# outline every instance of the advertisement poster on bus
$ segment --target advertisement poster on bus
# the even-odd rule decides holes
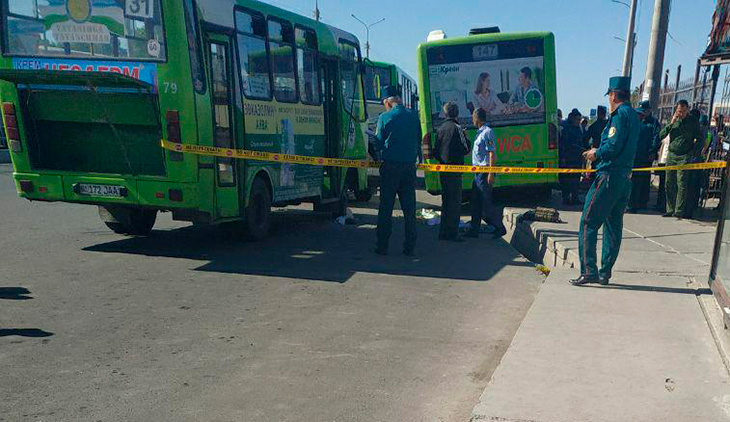
[[[12,58],[13,69],[24,70],[49,70],[56,71],[101,72],[115,73],[131,77],[155,87],[157,86],[157,65],[153,63],[127,62],[119,61],[77,60],[55,59],[29,58]]]
[[[483,108],[487,113],[489,126],[496,127],[516,125],[539,124],[545,122],[545,110],[544,61],[543,57],[519,58],[433,65],[429,66],[429,75],[433,123],[436,128],[445,120],[443,105],[448,102],[455,102],[459,107],[459,121],[463,125],[471,128],[471,113],[478,108]]]

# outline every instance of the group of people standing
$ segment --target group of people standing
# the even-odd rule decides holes
[[[378,212],[377,240],[375,253],[387,256],[392,232],[392,216],[396,195],[400,200],[405,222],[405,236],[403,255],[414,256],[417,233],[416,210],[416,163],[421,157],[419,119],[415,112],[404,107],[397,87],[387,87],[383,101],[387,111],[378,118],[375,149],[381,152],[382,162],[380,170],[381,186],[380,204]],[[434,159],[445,165],[463,165],[465,156],[472,154],[472,166],[494,166],[496,150],[494,133],[487,123],[487,111],[482,108],[475,109],[472,115],[472,123],[479,130],[473,144],[468,138],[466,132],[459,122],[459,107],[455,102],[448,102],[443,107],[446,120],[437,131]],[[500,238],[506,234],[500,210],[492,203],[492,187],[494,183],[494,173],[477,173],[473,182],[471,199],[472,219],[466,237],[480,237],[482,219],[495,228],[493,238]],[[459,242],[465,241],[460,233],[460,220],[462,209],[462,194],[463,178],[461,173],[441,172],[440,177],[443,201],[439,240]]]
[[[687,101],[679,100],[672,121],[662,129],[658,120],[653,116],[650,101],[642,101],[635,110],[640,122],[640,130],[634,162],[634,168],[650,168],[658,161],[660,166],[666,165],[670,166],[693,163],[701,160],[707,149],[703,128],[708,125],[706,116],[701,116],[698,110],[690,111]],[[589,127],[582,124],[585,120],[579,110],[573,109],[565,120],[561,121],[560,156],[560,167],[581,169],[586,167],[586,161],[583,156],[587,150],[600,147],[602,134],[609,120],[606,107],[598,106],[596,119]],[[659,172],[660,190],[655,209],[667,217],[690,218],[698,201],[701,184],[698,172],[680,170],[676,171]],[[651,180],[651,172],[633,172],[632,179],[632,189],[627,211],[632,214],[649,208]],[[579,191],[581,178],[590,176],[577,173],[560,175],[560,180],[564,205],[580,205]]]

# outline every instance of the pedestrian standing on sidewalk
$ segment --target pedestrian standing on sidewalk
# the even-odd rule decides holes
[[[594,163],[597,173],[595,180],[588,193],[580,223],[579,246],[581,273],[577,279],[569,281],[576,286],[592,283],[609,284],[619,252],[622,240],[623,217],[631,195],[631,176],[640,130],[640,121],[635,111],[630,104],[631,77],[614,77],[610,79],[608,93],[611,111],[599,148],[590,150],[585,153],[586,159]],[[597,241],[598,231],[603,226],[602,266],[599,272],[597,265]]]
[[[481,221],[483,219],[497,230],[493,234],[494,240],[503,237],[507,232],[502,220],[502,212],[493,202],[493,188],[495,176],[493,173],[477,173],[472,186],[471,195],[471,225],[467,237],[478,238],[480,233]],[[474,126],[479,129],[472,151],[472,165],[480,167],[491,167],[495,165],[496,159],[496,149],[494,131],[486,124],[487,113],[483,108],[479,108],[474,111],[472,118]]]
[[[562,136],[559,148],[560,168],[575,169],[579,169],[583,168],[584,160],[582,155],[585,151],[584,135],[581,129],[581,122],[582,116],[579,110],[573,109],[566,120],[562,122]],[[559,177],[562,193],[563,204],[568,205],[577,205],[582,203],[579,198],[580,177],[580,173],[570,173],[568,174],[560,174]]]
[[[417,237],[416,202],[416,163],[421,153],[420,144],[420,124],[417,114],[403,106],[399,91],[396,87],[388,87],[385,91],[384,105],[387,111],[378,118],[375,149],[381,153],[382,163],[380,170],[380,186],[381,190],[378,217],[376,254],[387,255],[392,228],[392,215],[397,193],[404,214],[405,230],[405,238],[403,253],[407,256],[413,256]]]
[[[675,112],[670,123],[659,133],[662,139],[669,136],[670,140],[667,166],[672,166],[688,164],[691,160],[691,154],[695,147],[696,140],[701,137],[698,120],[689,114],[689,103],[685,100],[679,100],[676,106]],[[666,210],[662,217],[686,218],[689,181],[689,170],[671,170],[666,172]]]
[[[650,103],[647,101],[641,103],[636,110],[638,116],[641,122],[641,127],[637,150],[634,162],[634,168],[648,168],[652,166],[656,156],[657,141],[659,133],[658,129],[652,120],[646,120],[650,113]],[[647,208],[649,200],[651,183],[651,172],[635,172],[632,176],[632,190],[628,213],[636,213]]]
[[[459,107],[455,102],[449,102],[444,105],[443,110],[447,119],[439,128],[437,132],[437,139],[435,145],[435,157],[438,162],[445,165],[464,165],[464,155],[470,154],[471,149],[464,130],[458,121]],[[462,208],[462,173],[441,172],[440,177],[442,192],[442,211],[439,240],[453,241],[460,242],[464,240],[459,233],[459,226]]]

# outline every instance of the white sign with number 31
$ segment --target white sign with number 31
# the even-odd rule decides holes
[[[125,15],[129,17],[145,18],[149,19],[154,17],[154,0],[126,0],[125,9]]]

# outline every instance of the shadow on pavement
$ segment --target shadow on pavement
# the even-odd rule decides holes
[[[605,289],[624,290],[630,291],[651,292],[694,295],[694,296],[713,295],[711,289],[707,288],[678,288],[655,286],[636,285],[616,284],[611,283],[607,286],[583,286],[585,287]]]
[[[54,335],[54,333],[45,331],[40,329],[0,329],[0,338],[2,337],[17,336],[21,337],[38,338],[50,337]]]
[[[34,297],[29,296],[31,293],[28,289],[20,287],[0,287],[0,300],[30,300]]]
[[[394,229],[389,256],[381,257],[374,254],[376,216],[367,214],[356,214],[357,225],[339,226],[323,214],[294,210],[275,212],[271,236],[262,242],[247,242],[213,227],[188,227],[167,231],[156,231],[150,238],[127,238],[93,246],[83,249],[92,252],[132,254],[156,257],[166,257],[207,261],[195,271],[266,276],[345,283],[356,273],[361,272],[405,276],[474,281],[488,281],[505,266],[533,266],[503,241],[495,241],[487,236],[459,244],[436,241],[437,229],[419,224],[419,238],[415,258],[407,258],[400,253],[403,240],[402,218],[394,218]]]

